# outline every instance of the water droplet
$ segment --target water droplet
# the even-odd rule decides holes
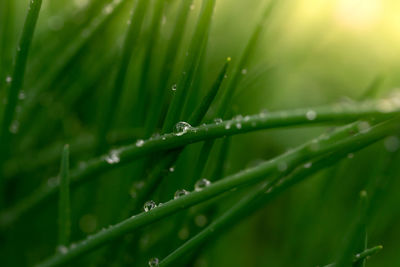
[[[246,75],[247,73],[247,69],[242,69],[241,71],[242,75]]]
[[[114,150],[112,151],[111,151],[109,155],[107,155],[105,159],[107,163],[111,164],[115,164],[120,162],[120,158],[119,157],[118,151]]]
[[[177,190],[174,195],[174,199],[177,199],[188,194],[189,194],[189,192],[183,189],[181,190]]]
[[[147,201],[144,205],[144,211],[147,212],[157,207],[156,203],[154,201],[150,200],[151,201]]]
[[[9,131],[13,134],[14,134],[18,133],[19,127],[19,122],[15,120],[15,122],[14,120],[10,126]]]
[[[224,121],[220,118],[215,118],[214,121],[216,124],[219,124],[223,122]]]
[[[211,184],[212,183],[208,180],[204,178],[200,179],[200,180],[196,182],[194,187],[195,191],[199,191],[203,190],[203,189]]]
[[[361,121],[363,122],[358,123],[357,128],[358,126],[358,131],[361,133],[367,133],[370,129],[371,127],[369,123],[365,121]]]
[[[157,258],[151,258],[148,263],[150,267],[155,267],[159,266],[159,259]]]
[[[174,172],[175,170],[175,168],[174,167],[170,167],[169,170],[169,172]]]
[[[145,142],[143,141],[145,140],[140,139],[136,141],[136,146],[138,147],[142,147]]]
[[[11,83],[12,79],[12,77],[11,76],[7,76],[6,79],[6,80],[7,83]]]
[[[242,124],[238,122],[237,124],[236,122],[236,127],[237,129],[241,129],[242,128]]]
[[[103,10],[104,14],[109,14],[113,11],[113,7],[110,3],[109,5],[105,6]]]
[[[400,145],[400,141],[398,137],[396,136],[390,136],[384,139],[384,145],[387,151],[390,152],[395,152],[399,149]]]
[[[177,85],[175,84],[173,84],[171,89],[173,90],[171,91],[176,91],[177,89]]]
[[[68,253],[68,248],[66,246],[62,245],[61,245],[57,247],[57,251],[62,254],[64,254]]]
[[[310,110],[306,112],[306,118],[311,121],[316,119],[317,115],[317,114],[314,110]]]
[[[349,153],[347,156],[347,158],[351,159],[354,158],[354,154],[353,153]]]
[[[195,220],[195,224],[199,227],[203,227],[207,224],[208,220],[206,216],[202,214],[198,215],[197,215],[194,220]]]
[[[227,124],[226,122],[225,129],[227,130],[231,128],[231,124],[229,121]]]
[[[304,164],[304,168],[310,168],[312,166],[312,162],[307,162],[309,163]]]
[[[188,132],[192,127],[189,123],[185,122],[179,122],[175,125],[174,132],[176,136],[181,136]]]
[[[26,97],[26,95],[24,91],[20,91],[19,96],[18,94],[18,98],[21,100],[24,100]]]
[[[55,187],[59,185],[59,178],[57,177],[53,177],[47,180],[47,185],[50,187]]]

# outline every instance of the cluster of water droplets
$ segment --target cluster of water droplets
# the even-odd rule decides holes
[[[181,121],[176,124],[174,128],[174,134],[177,136],[181,136],[185,134],[190,130],[192,130],[192,126],[189,123]]]
[[[119,152],[117,150],[113,150],[105,157],[105,161],[109,164],[115,164],[120,162]]]

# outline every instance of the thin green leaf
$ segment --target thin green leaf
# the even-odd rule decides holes
[[[191,41],[191,44],[186,53],[186,58],[181,76],[177,85],[165,119],[163,129],[163,133],[172,131],[175,124],[177,123],[184,106],[188,88],[190,88],[193,78],[194,70],[196,69],[200,59],[201,51],[204,45],[204,41],[208,33],[215,4],[215,0],[204,0],[202,11],[199,17],[195,32]]]
[[[7,100],[1,121],[0,136],[0,149],[2,152],[0,158],[0,166],[7,156],[7,151],[9,150],[10,128],[15,116],[15,110],[17,105],[19,93],[23,85],[27,60],[35,29],[41,8],[42,0],[31,0],[29,3],[28,12],[25,20],[23,29],[16,53],[16,59],[13,70],[13,75],[6,80],[10,83],[8,90]]]
[[[60,178],[60,184],[59,207],[59,214],[58,218],[59,222],[59,245],[64,246],[68,245],[69,243],[71,227],[70,208],[70,200],[69,179],[70,181],[69,172],[69,145],[65,145],[63,150],[61,163]]]
[[[111,96],[105,106],[99,130],[99,151],[103,151],[107,148],[106,141],[106,136],[110,128],[118,107],[118,105],[123,90],[128,68],[131,58],[139,37],[142,24],[147,9],[150,1],[146,0],[138,0],[137,3],[133,9],[131,19],[125,39],[123,49],[118,68],[117,74],[115,79]]]

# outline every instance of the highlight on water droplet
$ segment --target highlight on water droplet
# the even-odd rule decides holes
[[[181,121],[176,124],[174,130],[174,134],[177,136],[181,136],[188,132],[192,127],[189,123]]]
[[[175,170],[175,168],[173,166],[169,168],[169,172],[174,172]]]
[[[145,140],[139,139],[136,141],[136,146],[138,147],[142,147],[145,142],[143,141]]]
[[[19,129],[19,121],[15,120],[15,122],[14,120],[10,126],[9,131],[13,134],[17,134]]]
[[[152,200],[148,201],[144,204],[144,211],[147,212],[157,207],[156,203]]]
[[[362,121],[358,123],[357,128],[358,126],[358,131],[361,133],[367,133],[370,129],[371,128],[370,124],[366,121]]]
[[[220,118],[215,118],[214,121],[216,124],[219,124],[223,122],[224,121]]]
[[[61,245],[57,247],[57,251],[62,254],[64,254],[68,253],[68,248],[66,246],[62,245]]]
[[[316,119],[317,115],[317,113],[313,110],[308,110],[306,113],[306,118],[311,121]]]
[[[183,189],[179,190],[177,190],[174,195],[174,199],[177,199],[188,194],[189,194],[189,192]]]
[[[6,82],[9,83],[13,82],[12,81],[12,77],[11,76],[7,76],[6,78]]]
[[[247,69],[242,69],[241,71],[242,75],[246,75],[247,73]]]
[[[203,178],[199,180],[195,183],[195,184],[194,188],[197,192],[202,190],[211,184],[212,183],[208,180],[204,178]]]
[[[157,258],[151,258],[148,262],[149,266],[151,267],[155,267],[159,266],[159,259]]]
[[[105,157],[105,161],[110,164],[115,164],[120,162],[119,152],[115,150],[114,150],[110,152],[110,154]]]
[[[26,95],[24,91],[20,91],[19,95],[18,96],[19,100],[24,100],[26,97]]]
[[[173,90],[171,91],[176,91],[177,89],[177,85],[175,84],[173,84],[171,89]]]
[[[312,162],[309,162],[304,164],[304,168],[310,168],[312,166]]]

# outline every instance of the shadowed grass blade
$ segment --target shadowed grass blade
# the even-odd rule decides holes
[[[215,3],[215,0],[203,0],[203,7],[189,48],[187,52],[183,70],[176,88],[164,122],[163,133],[172,131],[175,124],[177,123],[184,106],[189,89],[193,79],[194,72],[197,67],[204,44],[204,41],[207,37],[211,21]]]
[[[69,145],[65,145],[63,150],[61,163],[60,178],[60,184],[59,207],[59,214],[58,218],[59,222],[59,245],[63,246],[67,246],[69,242],[70,236],[71,227],[70,208],[70,202],[69,181],[70,177],[69,176]]]
[[[99,135],[99,151],[103,151],[107,149],[106,140],[106,136],[110,128],[118,107],[119,100],[123,90],[129,64],[140,34],[140,32],[144,17],[150,1],[146,0],[138,0],[137,4],[134,8],[132,14],[131,19],[126,36],[120,61],[117,73],[109,100],[105,106],[103,116],[100,122]]]
[[[15,115],[15,111],[18,100],[18,95],[23,85],[24,78],[27,60],[35,29],[41,8],[42,0],[31,0],[29,3],[28,11],[16,53],[16,58],[12,76],[7,79],[10,84],[8,88],[8,94],[4,112],[1,119],[0,138],[0,151],[2,151],[0,158],[0,164],[2,164],[7,154],[10,135],[10,127]]]

